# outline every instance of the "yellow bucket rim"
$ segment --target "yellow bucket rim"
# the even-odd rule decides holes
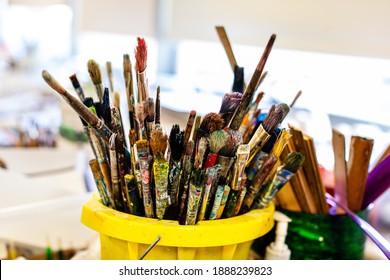
[[[251,210],[250,212],[230,218],[200,221],[195,225],[179,225],[178,221],[170,220],[161,220],[137,216],[117,211],[103,205],[100,201],[98,194],[94,193],[91,199],[83,205],[81,218],[81,222],[88,227],[102,234],[115,238],[132,242],[144,244],[150,244],[160,235],[159,246],[190,247],[208,247],[229,245],[252,241],[257,238],[264,235],[271,230],[274,224],[273,214],[275,209],[273,203],[270,203],[267,208]]]

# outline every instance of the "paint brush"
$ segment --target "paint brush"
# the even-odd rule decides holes
[[[160,96],[160,85],[159,87],[158,85],[156,94],[155,111],[155,126],[161,126],[161,113]]]
[[[206,169],[213,166],[217,160],[218,154],[220,150],[225,144],[227,140],[228,136],[227,132],[224,130],[216,130],[210,135],[209,140],[209,146],[210,150],[207,156],[207,158],[204,164],[204,168]]]
[[[255,113],[260,102],[264,95],[264,92],[260,92],[257,96],[255,101],[251,104],[240,126],[239,131],[244,135],[248,128],[252,123],[253,122],[253,118],[252,118]]]
[[[129,121],[131,129],[136,129],[134,130],[138,131],[138,124],[136,120],[135,114],[135,110],[134,89],[133,82],[132,67],[129,54],[124,54],[123,57],[123,72],[125,84],[127,101],[129,118]]]
[[[378,163],[369,173],[367,177],[362,207],[360,208],[365,209],[385,192],[389,189],[390,185],[390,155],[389,155]]]
[[[145,122],[146,115],[145,114],[144,104],[143,102],[136,104],[136,116],[138,125],[137,126],[139,129],[137,135],[138,135],[137,137],[139,140],[146,139]]]
[[[241,186],[241,182],[245,168],[247,161],[249,157],[249,152],[250,152],[248,144],[240,144],[238,148],[236,153],[236,157],[232,173],[232,177],[230,181],[230,186],[232,190],[239,190],[240,186]]]
[[[247,186],[247,190],[240,212],[243,214],[249,211],[256,197],[259,193],[260,192],[264,182],[267,178],[270,175],[271,171],[279,159],[271,152],[264,161],[259,170],[253,179],[252,183],[251,184]]]
[[[189,186],[189,193],[187,207],[186,219],[185,224],[188,225],[195,225],[197,220],[198,205],[199,205],[200,200],[203,188],[203,184],[204,174],[201,174],[205,171],[195,170],[193,170],[192,172],[190,181]]]
[[[112,200],[112,205],[115,209],[115,202],[113,201],[114,195],[111,182],[111,174],[109,160],[109,154],[107,150],[105,149],[107,148],[105,144],[101,142],[99,137],[97,137],[93,132],[90,134],[91,138],[92,144],[96,153],[96,159],[100,167],[101,173],[102,173],[106,183],[108,189],[110,193],[110,197]]]
[[[102,118],[105,124],[112,130],[111,121],[112,121],[111,116],[111,108],[110,103],[109,92],[108,88],[105,88],[104,91],[102,105],[101,110],[102,108]]]
[[[188,194],[188,190],[191,173],[192,168],[193,156],[194,146],[194,142],[191,138],[186,145],[186,150],[185,154],[183,158],[183,164],[182,171],[180,175],[179,196],[180,200],[179,205],[178,220],[181,225],[185,224],[186,209]]]
[[[220,208],[221,210],[221,205],[223,206],[226,202],[227,197],[230,190],[230,187],[227,185],[218,185],[215,195],[215,197],[212,208],[210,213],[209,220],[214,220],[220,218],[220,217],[222,214]]]
[[[115,205],[116,210],[128,213],[127,208],[127,203],[125,195],[127,193],[123,192],[122,193],[122,188],[120,180],[120,174],[118,168],[118,164],[116,146],[116,142],[117,134],[113,133],[110,138],[109,144],[110,158],[111,183],[114,197],[113,198]]]
[[[194,165],[194,169],[200,171],[203,167],[208,148],[209,143],[208,137],[204,137],[204,136],[199,139],[197,147],[197,152],[195,156]]]
[[[222,216],[224,212],[231,189],[228,185],[225,185],[224,192],[223,192],[220,204],[218,208],[217,214],[215,218],[216,219],[222,218]]]
[[[270,134],[280,123],[283,119],[285,115],[284,116],[284,111],[282,107],[278,107],[274,105],[272,105],[265,118],[263,122],[264,123],[261,123],[252,136],[248,144],[249,144],[251,152],[251,156],[255,150],[256,146],[260,147],[260,149],[262,148],[269,139],[270,138]]]
[[[348,208],[355,212],[356,212],[362,209],[362,205],[368,172],[370,159],[372,152],[374,141],[373,139],[356,136],[352,136],[351,139],[350,146],[349,157],[347,165],[347,192]]]
[[[87,64],[88,71],[91,79],[95,87],[98,98],[100,103],[102,103],[103,98],[104,88],[102,82],[102,78],[101,71],[99,65],[94,59],[90,59]]]
[[[251,118],[248,122],[248,124],[246,130],[243,134],[243,143],[248,143],[250,140],[253,134],[253,133],[259,126],[262,121],[261,118],[261,109],[257,108],[253,114]]]
[[[197,216],[198,221],[204,220],[206,216],[207,207],[210,200],[210,197],[212,185],[217,175],[217,171],[218,167],[210,167],[206,169],[206,172],[204,186],[202,195],[201,204],[199,211],[198,218]]]
[[[144,38],[138,37],[137,38],[137,45],[135,49],[136,69],[138,85],[138,101],[139,103],[147,99],[149,96],[148,82],[146,74],[147,60],[147,46]]]
[[[131,167],[132,173],[135,177],[136,182],[139,194],[139,195],[142,199],[142,179],[140,174],[139,167],[137,169],[136,152],[136,145],[137,138],[136,133],[134,129],[131,129],[129,132],[129,139],[131,155],[130,159],[131,161]]]
[[[232,118],[240,103],[242,99],[242,93],[238,92],[231,92],[233,93],[228,93],[224,94],[220,109],[218,114],[219,114],[224,121],[224,126],[228,126],[229,125]]]
[[[300,153],[296,152],[292,152],[283,160],[282,164],[278,168],[275,174],[270,183],[266,184],[262,190],[255,204],[251,208],[257,209],[261,209],[267,207],[271,200],[275,198],[276,195],[284,186],[297,171],[302,165],[305,159],[305,157]]]
[[[114,208],[115,210],[115,206],[111,203],[113,201],[112,200],[109,189],[108,189],[105,178],[104,178],[100,168],[99,164],[96,159],[91,159],[89,162],[90,167],[95,181],[96,185],[102,204],[108,207]]]
[[[119,111],[115,105],[114,105],[112,109],[112,125],[115,131],[116,135],[115,144],[115,148],[117,155],[117,163],[119,175],[120,184],[122,189],[122,193],[125,194],[127,193],[126,186],[124,179],[124,176],[130,172],[131,168],[130,166],[131,162],[131,155],[128,157],[126,157],[125,145],[126,147],[124,136],[123,128],[121,120],[121,116]],[[127,204],[125,206],[127,209]]]
[[[279,123],[279,124],[283,122],[283,121],[286,117],[290,111],[290,106],[285,103],[279,103],[276,107],[277,112],[279,110],[281,110],[283,112],[283,116],[280,122]]]
[[[183,152],[185,147],[184,144],[184,132],[180,130],[180,126],[176,124],[172,126],[169,137],[169,145],[171,153],[169,164],[169,175],[168,179],[169,185],[169,193],[171,204],[176,206],[178,203],[179,184],[181,168],[181,164]]]
[[[263,148],[253,155],[253,159],[248,159],[247,164],[246,170],[245,170],[247,177],[247,184],[250,184],[264,162],[264,161],[272,150],[274,145],[279,138],[280,132],[281,134],[281,129],[277,128],[275,128],[271,135],[270,139],[266,143]]]
[[[155,108],[154,99],[150,97],[149,97],[144,101],[145,119],[145,125],[146,135],[147,139],[150,139],[150,135],[153,129],[154,129],[155,113]]]
[[[254,93],[257,87],[258,82],[260,78],[273,45],[276,38],[276,34],[272,34],[269,40],[261,58],[243,95],[241,102],[238,107],[232,119],[230,124],[230,128],[234,130],[238,130],[247,111],[248,107],[251,102]]]
[[[82,123],[84,132],[86,135],[90,146],[95,157],[96,159],[97,157],[97,153],[91,137],[91,133],[93,133],[93,132],[87,122],[86,122],[80,117],[79,117]],[[93,99],[91,98],[86,98],[85,100],[87,99],[87,103],[89,103],[93,105],[93,101],[89,101]]]
[[[118,138],[123,146],[127,148],[127,144],[125,140],[125,135],[124,128],[121,111],[120,108],[121,107],[120,102],[120,96],[119,92],[115,91],[113,95],[113,105],[111,110],[112,120],[112,126],[114,131],[118,134]]]
[[[112,69],[112,65],[111,61],[106,61],[106,68],[108,80],[109,80],[110,92],[114,92],[113,75]]]
[[[237,200],[235,207],[231,216],[237,216],[239,213],[244,199],[247,191],[247,189],[244,185],[239,191],[238,197]]]
[[[245,88],[244,73],[244,68],[242,67],[236,66],[234,72],[234,78],[233,82],[232,91],[235,92],[243,93]]]
[[[150,183],[151,178],[150,174],[149,157],[149,142],[146,140],[136,140],[137,157],[138,155],[140,173],[142,180],[142,193],[145,215],[146,217],[153,218],[155,217],[154,212],[154,205],[152,195],[152,189]]]
[[[139,193],[137,186],[136,180],[134,176],[129,174],[124,175],[124,179],[127,189],[127,197],[129,212],[130,214],[142,217],[144,214],[143,208],[141,196],[140,198]]]
[[[278,163],[274,165],[271,171],[270,172],[270,176],[267,177],[263,184],[267,184],[272,178],[272,175],[275,174],[277,167],[278,169],[279,164],[279,160],[284,149],[290,140],[292,136],[288,130],[283,129],[279,135],[279,136],[274,145],[271,152],[277,159],[278,157]]]
[[[197,115],[195,119],[195,123],[194,123],[190,139],[191,139],[195,142],[197,141],[198,131],[200,126],[201,120],[202,119],[200,115]]]
[[[168,137],[162,132],[163,131],[159,129],[153,131],[150,136],[150,147],[151,147],[154,159],[153,162],[153,172],[155,187],[155,194],[156,216],[159,219],[163,219],[164,215],[169,203],[168,186],[168,177],[169,165],[164,156],[168,143]]]
[[[67,92],[65,88],[56,81],[48,71],[44,70],[43,69],[42,74],[43,78],[47,84],[64,98],[64,99],[80,117],[84,119],[91,127],[95,129],[100,136],[104,139],[107,144],[112,133],[110,129],[94,114],[80,101],[68,92]]]
[[[218,156],[216,162],[216,163],[221,165],[222,166],[219,185],[220,184],[227,184],[228,175],[235,158],[235,154],[239,145],[242,144],[242,140],[240,137],[241,135],[239,131],[234,131],[227,127],[226,127],[222,130],[226,131],[228,136],[223,147],[219,150]]]
[[[81,86],[76,75],[77,74],[73,74],[69,77],[70,79],[72,84],[77,94],[78,95],[81,102],[85,99],[85,95]]]
[[[234,157],[236,152],[239,145],[243,143],[241,134],[239,131],[233,130],[227,127],[226,126],[223,130],[226,132],[228,136],[224,146],[220,149],[218,154],[223,156],[230,157]]]
[[[222,117],[218,114],[213,112],[206,114],[203,118],[200,123],[199,129],[197,131],[197,135],[196,135],[198,140],[202,137],[208,137],[216,130],[221,130],[224,126],[224,121]]]
[[[264,184],[270,179],[270,175],[274,173],[273,170],[277,166],[277,162],[284,148],[290,140],[291,136],[289,132],[285,130],[281,130],[281,132],[277,134],[277,139],[271,150],[265,157],[266,158],[261,160],[263,161],[261,164],[256,174],[253,178],[253,180],[248,180],[247,191],[243,204],[242,212],[248,212],[254,200],[261,190]],[[250,175],[250,179],[253,177]]]
[[[235,206],[237,202],[239,191],[241,187],[242,180],[245,168],[249,155],[249,145],[245,144],[241,144],[238,148],[236,154],[236,158],[232,172],[230,182],[230,189],[229,196],[226,203],[226,210],[222,215],[227,218],[232,216]]]
[[[185,148],[189,140],[190,140],[193,128],[195,119],[196,119],[196,112],[195,110],[191,110],[189,115],[184,133],[183,145],[183,149],[182,152],[184,157],[185,149]]]

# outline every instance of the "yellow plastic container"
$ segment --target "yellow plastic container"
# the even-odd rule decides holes
[[[155,247],[145,256],[144,260],[220,260],[247,259],[252,242],[257,238],[264,235],[271,230],[274,224],[273,215],[275,206],[271,204],[265,209],[253,210],[245,214],[226,219],[199,222],[195,225],[179,225],[177,221],[155,219],[136,216],[116,211],[101,204],[100,199],[95,193],[91,200],[84,204],[82,211],[81,222],[90,228],[100,233],[101,253],[101,259],[112,260],[116,259],[125,260],[137,260],[157,238],[162,237]]]

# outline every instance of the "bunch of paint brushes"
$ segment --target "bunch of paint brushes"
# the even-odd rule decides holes
[[[42,73],[44,80],[63,97],[80,117],[92,148],[95,158],[89,161],[102,204],[122,212],[150,218],[176,220],[182,225],[193,225],[202,220],[211,220],[236,216],[254,209],[266,207],[279,191],[293,176],[304,162],[302,154],[294,151],[281,158],[284,148],[291,139],[291,133],[280,126],[290,109],[285,103],[272,105],[266,114],[260,114],[259,106],[263,93],[259,92],[255,101],[251,100],[264,77],[262,73],[276,37],[272,35],[257,66],[249,83],[245,86],[242,73],[237,69],[232,92],[224,94],[219,112],[212,112],[202,117],[194,110],[190,112],[186,127],[182,130],[178,124],[173,125],[169,133],[165,133],[160,121],[160,90],[158,86],[155,100],[149,94],[147,74],[147,47],[144,38],[138,38],[135,50],[135,80],[129,54],[124,54],[123,69],[128,107],[128,115],[130,126],[129,133],[125,133],[122,120],[125,115],[119,108],[119,93],[113,92],[111,67],[106,67],[111,89],[103,86],[99,65],[92,58],[88,63],[88,71],[96,89],[97,100],[86,98],[76,76],[69,76],[79,98],[74,97],[45,70]]]

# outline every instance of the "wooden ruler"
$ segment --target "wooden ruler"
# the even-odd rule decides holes
[[[349,156],[347,168],[347,192],[348,206],[352,211],[356,212],[361,210],[364,194],[365,186],[369,168],[370,159],[372,151],[373,145],[373,139],[366,138],[358,136],[352,136],[351,139]]]

